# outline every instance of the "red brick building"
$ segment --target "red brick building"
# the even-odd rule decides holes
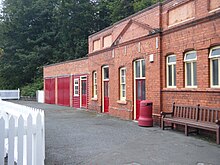
[[[168,0],[162,3],[159,3],[122,20],[101,31],[89,36],[89,53],[87,58],[52,65],[44,67],[45,89],[45,94],[46,102],[76,107],[83,107],[103,113],[130,120],[139,118],[140,101],[147,99],[153,101],[153,116],[159,117],[161,111],[171,111],[171,102],[190,105],[200,104],[203,106],[220,107],[220,0]]]

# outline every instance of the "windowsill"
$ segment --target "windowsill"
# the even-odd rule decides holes
[[[163,87],[162,92],[219,92],[220,90],[220,88],[214,87],[216,88],[212,87],[209,87],[211,88],[202,88],[204,89],[198,88],[164,88]]]
[[[127,104],[127,101],[119,100],[117,100],[118,105],[119,104],[123,104],[123,105]]]
[[[98,101],[98,98],[91,98],[92,101]]]
[[[219,11],[220,9],[220,8],[215,8],[217,9],[210,10],[209,13],[213,13]]]

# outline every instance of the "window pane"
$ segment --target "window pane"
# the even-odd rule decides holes
[[[124,90],[122,93],[122,97],[127,97],[124,95],[126,95]]]
[[[104,79],[109,79],[109,68],[107,67],[108,68],[104,68]]]
[[[191,86],[192,85],[191,81],[192,83],[191,76],[191,63],[187,63],[186,66],[187,77],[186,75],[187,79],[187,86]]]
[[[125,70],[123,69],[121,69],[121,76],[124,76],[125,74]]]
[[[109,94],[108,91],[109,93],[108,89],[109,91],[108,82],[104,82],[104,89],[105,87],[104,92],[104,96],[108,97],[109,95]]]
[[[122,84],[125,83],[125,77],[121,77],[121,82]]]
[[[214,60],[212,60],[212,65],[213,69],[212,67],[212,72],[213,76],[212,74],[213,84],[211,85],[219,85],[219,81],[218,83],[219,77],[219,71],[218,67],[219,69],[218,63],[218,59]]]
[[[125,84],[122,84],[122,90],[125,90]]]
[[[145,77],[145,60],[143,60],[141,61],[142,65],[142,77]]]
[[[213,49],[211,55],[212,57],[220,55],[220,48],[216,49]]]
[[[86,94],[86,81],[82,81],[82,94]]]
[[[192,53],[187,53],[186,56],[185,60],[195,60],[197,55],[196,56],[196,52],[190,52]]]
[[[169,65],[168,68],[168,82],[169,86],[172,86],[172,65]]]
[[[137,100],[141,100],[141,81],[137,81]]]
[[[135,67],[136,70],[136,78],[139,78],[140,76],[140,61],[136,61],[135,64],[136,69]]]
[[[146,99],[145,92],[145,80],[142,80],[142,84],[141,89],[142,95],[141,93],[142,96],[141,100],[145,100]]]
[[[172,85],[176,86],[176,65],[174,65],[174,84]]]
[[[168,56],[168,63],[171,63],[176,62],[176,56]]]
[[[193,76],[194,86],[197,86],[197,66],[195,61],[193,64]]]

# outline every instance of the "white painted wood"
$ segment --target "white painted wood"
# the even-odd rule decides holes
[[[27,119],[27,164],[30,165],[34,163],[32,163],[32,159],[33,155],[32,157],[33,152],[31,151],[33,151],[32,148],[33,135],[33,131],[32,128],[33,130],[32,121],[32,117],[30,114]]]
[[[5,149],[5,143],[4,145],[5,139],[4,141],[5,137],[5,131],[1,131],[0,136],[0,164],[3,165],[4,163]],[[0,120],[0,130],[5,130],[5,121],[3,117],[1,117]]]
[[[1,130],[0,135],[0,165],[1,165],[6,155],[5,153],[8,153],[8,164],[14,164],[15,162],[19,165],[19,164],[26,165],[26,164],[31,165],[39,165],[44,164],[45,154],[45,136],[44,111],[39,109],[33,108],[12,103],[0,100],[0,119],[1,119],[0,126]],[[3,126],[1,123],[4,123]]]
[[[24,127],[24,120],[22,116],[20,116],[18,120],[18,160],[17,164],[19,165],[23,165],[24,163],[23,164],[24,149],[24,136],[25,132]]]
[[[37,94],[37,101],[40,103],[44,103],[44,91],[42,90],[38,90],[36,96]]]
[[[20,89],[16,90],[0,90],[0,98],[2,99],[6,99],[4,100],[9,99],[18,99],[19,101],[20,97]]]
[[[7,146],[9,147],[8,152],[8,164],[10,165],[14,164],[14,148],[15,144],[14,146],[15,129],[15,120],[13,116],[11,116],[9,122],[9,128],[10,132],[9,130],[8,141],[9,145]]]
[[[42,153],[43,150],[42,145],[43,147],[42,138],[42,125],[41,116],[39,113],[37,117],[36,133],[36,146],[38,146],[36,149],[36,165],[41,165],[43,164],[42,159],[43,161],[43,153],[42,155],[43,151]]]

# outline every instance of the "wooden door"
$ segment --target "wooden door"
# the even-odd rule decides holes
[[[105,113],[109,112],[109,81],[104,81],[104,111]]]
[[[136,120],[138,120],[140,113],[140,103],[141,101],[146,99],[145,92],[145,79],[137,79],[136,82]]]
[[[82,91],[81,100],[81,105],[82,107],[86,107],[87,105],[87,85],[85,84],[87,84],[86,80],[82,80],[81,83],[81,93]]]

